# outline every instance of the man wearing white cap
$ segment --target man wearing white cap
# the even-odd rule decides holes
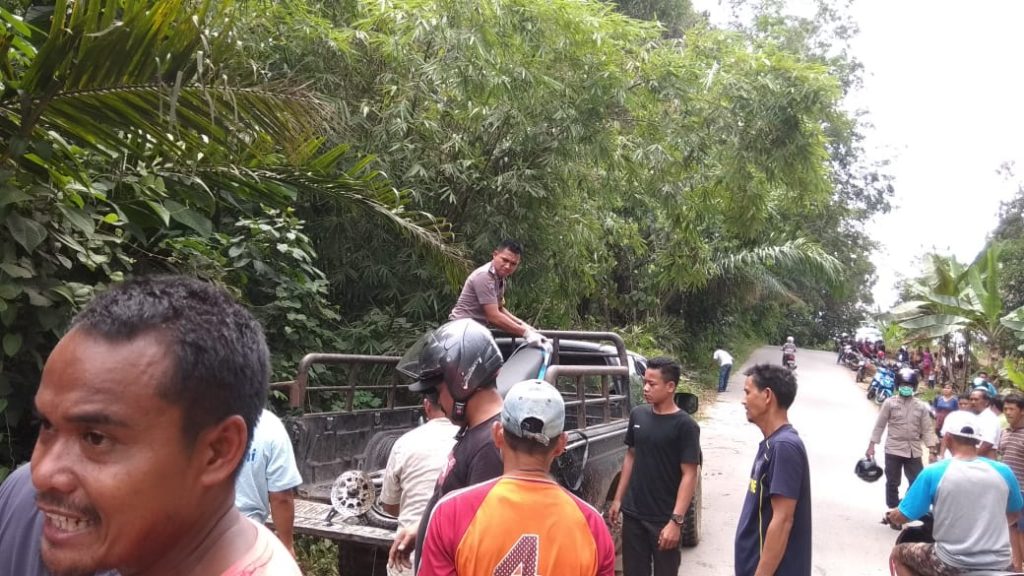
[[[451,493],[440,500],[430,516],[418,576],[474,576],[480,574],[537,574],[567,576],[614,576],[614,545],[610,534],[599,512],[557,484],[549,474],[552,463],[565,449],[567,437],[564,431],[564,402],[560,394],[551,384],[538,380],[528,380],[514,385],[506,395],[500,418],[492,427],[493,438],[502,455],[504,473],[501,477]]]
[[[1019,485],[1010,468],[1003,464],[977,455],[981,437],[971,425],[945,432],[953,457],[927,466],[917,478],[898,507],[887,512],[884,521],[896,525],[925,516],[931,507],[934,516],[933,543],[901,543],[893,548],[890,558],[891,565],[898,576],[924,574],[959,574],[966,571],[1006,570],[1011,564],[1011,550],[1007,523],[1015,521],[1024,503]]]

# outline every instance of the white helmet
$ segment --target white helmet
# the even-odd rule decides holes
[[[790,337],[787,337],[787,343],[794,343],[794,339],[792,336],[788,336]]]

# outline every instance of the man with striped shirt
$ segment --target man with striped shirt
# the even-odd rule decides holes
[[[1008,429],[1004,430],[1000,439],[999,452],[1001,460],[1009,467],[1020,484],[1024,485],[1024,395],[1013,393],[1005,397],[1003,412],[1007,419]],[[1020,571],[1024,562],[1024,528],[1019,521],[1010,525],[1011,541],[1013,564],[1015,570]]]
[[[515,384],[506,395],[499,423],[495,422],[492,429],[493,438],[502,455],[504,473],[501,477],[450,493],[439,501],[429,518],[418,576],[476,576],[485,574],[499,576],[613,576],[615,551],[611,536],[599,512],[558,485],[548,474],[554,459],[564,452],[567,440],[564,431],[564,403],[560,393],[550,384],[536,379]]]

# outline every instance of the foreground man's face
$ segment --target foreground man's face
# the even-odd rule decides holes
[[[190,448],[186,445],[182,430],[182,409],[163,400],[156,391],[172,372],[172,353],[157,334],[148,334],[126,342],[110,342],[76,328],[61,340],[47,361],[35,402],[42,426],[32,459],[32,480],[38,492],[37,505],[46,516],[41,546],[44,563],[55,573],[84,573],[115,568],[135,572],[157,562],[187,534],[196,512],[198,488]]]

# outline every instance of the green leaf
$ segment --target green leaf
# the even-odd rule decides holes
[[[0,299],[8,300],[12,300],[17,297],[22,293],[21,287],[17,285],[7,283],[9,284],[0,284]]]
[[[96,228],[90,216],[80,209],[62,205],[58,207],[71,224],[82,232],[88,237],[91,237]]]
[[[27,200],[30,200],[32,197],[19,189],[9,185],[0,186],[0,208],[10,204]]]
[[[117,224],[120,220],[120,218],[117,213],[112,212],[107,214],[103,217],[103,221],[107,223],[113,224]]]
[[[6,226],[15,241],[19,243],[26,251],[31,252],[41,244],[45,239],[47,235],[46,229],[40,224],[32,220],[26,218],[15,212],[13,212],[6,217]]]
[[[165,226],[170,226],[171,215],[170,211],[161,204],[157,202],[149,200],[144,201],[163,222]]]
[[[172,200],[167,200],[163,203],[170,212],[172,218],[176,221],[189,227],[204,236],[210,236],[213,232],[213,226],[211,221],[206,217],[191,209]]]
[[[32,278],[34,275],[31,270],[22,266],[13,263],[5,262],[0,264],[0,270],[1,270],[13,278]]]
[[[22,343],[22,337],[20,333],[8,333],[3,337],[2,344],[4,352],[8,357],[12,357],[20,351]]]

